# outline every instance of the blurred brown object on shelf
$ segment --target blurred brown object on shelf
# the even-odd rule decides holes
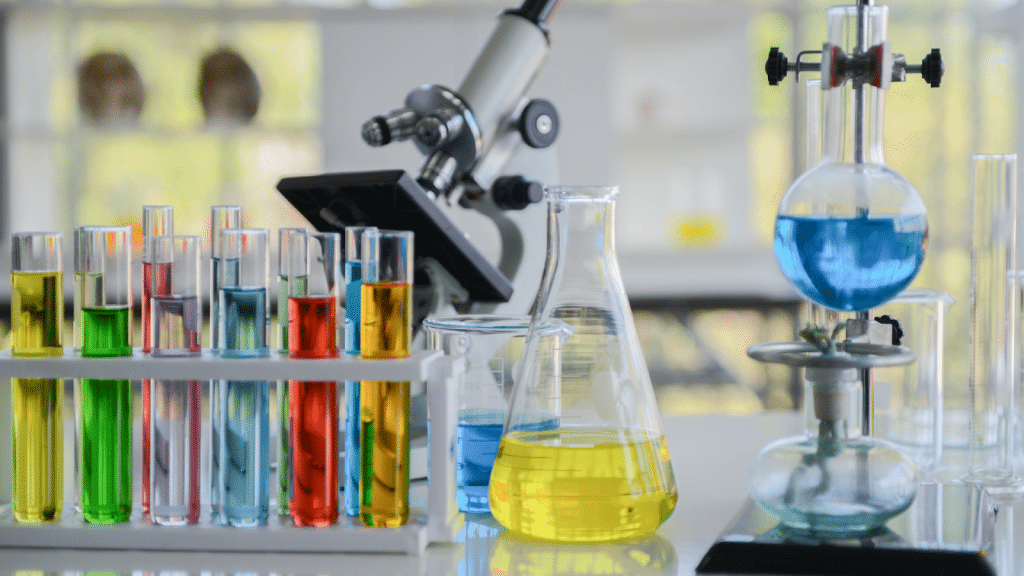
[[[199,78],[199,97],[203,107],[206,120],[208,125],[248,125],[257,113],[261,92],[259,83],[255,73],[241,55],[228,48],[220,48],[203,58]]]
[[[140,76],[136,68],[129,58],[121,54],[101,52],[93,55],[84,60],[79,67],[79,105],[85,116],[93,123],[104,126],[132,126],[136,124],[145,102],[145,90]]]

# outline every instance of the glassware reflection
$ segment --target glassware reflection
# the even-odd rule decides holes
[[[465,542],[465,551],[458,563],[457,576],[485,576],[492,573],[489,565],[491,552],[498,537],[505,529],[488,513],[465,513],[465,527],[458,537],[458,542]]]
[[[490,575],[495,576],[568,576],[597,574],[641,576],[662,576],[678,574],[678,559],[674,545],[667,539],[656,533],[631,541],[602,544],[581,544],[549,543],[526,540],[507,531],[498,535],[490,557]]]

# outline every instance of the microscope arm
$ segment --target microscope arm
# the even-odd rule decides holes
[[[394,141],[411,139],[426,157],[416,181],[433,196],[445,195],[449,203],[455,203],[467,184],[479,194],[493,185],[519,142],[519,138],[508,138],[509,133],[521,131],[517,120],[528,107],[523,103],[524,95],[545,61],[550,46],[545,24],[562,0],[526,0],[519,8],[501,13],[495,27],[455,92],[440,85],[423,85],[409,92],[404,106],[365,122],[362,131],[363,138],[370,146],[382,146]],[[537,125],[544,126],[540,145],[550,144],[557,132],[557,113],[549,106],[536,106]]]

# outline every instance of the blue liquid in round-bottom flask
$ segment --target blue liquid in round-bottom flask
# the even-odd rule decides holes
[[[837,217],[779,216],[776,221],[774,244],[777,260],[784,275],[808,298],[828,308],[845,311],[859,311],[875,307],[891,299],[909,285],[922,265],[928,241],[927,217],[922,215],[874,217],[868,216]]]

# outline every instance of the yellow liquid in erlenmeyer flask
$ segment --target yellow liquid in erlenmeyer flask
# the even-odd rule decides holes
[[[627,434],[621,438],[617,430],[563,429],[553,431],[514,432],[502,438],[490,481],[489,497],[492,514],[506,528],[532,538],[570,542],[605,542],[635,538],[652,532],[670,516],[676,505],[677,493],[664,437],[652,438],[642,434]]]

